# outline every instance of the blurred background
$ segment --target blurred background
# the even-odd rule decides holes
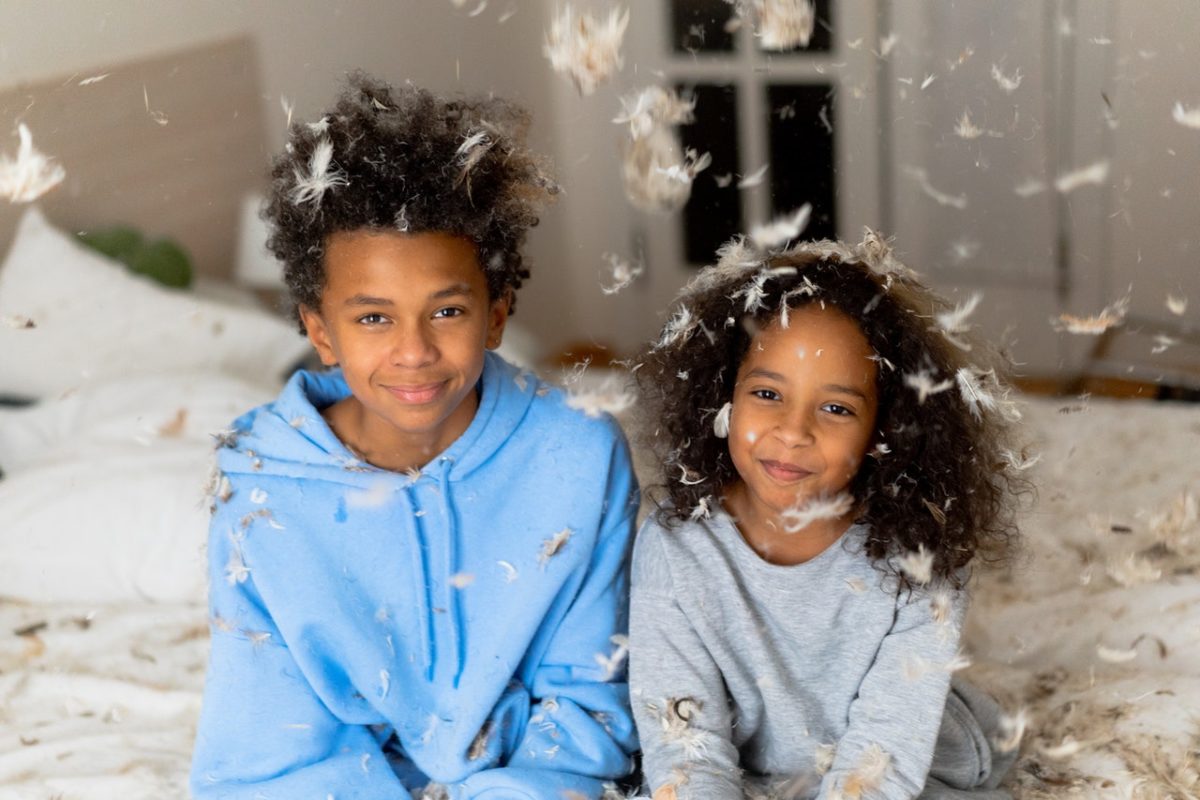
[[[803,236],[860,240],[865,225],[890,235],[902,260],[959,303],[983,295],[971,321],[1002,342],[1019,364],[1026,389],[1195,399],[1200,388],[1200,77],[1192,45],[1200,36],[1200,3],[1186,0],[819,0],[809,46],[786,51],[766,51],[751,26],[731,26],[732,6],[723,0],[633,0],[618,73],[589,96],[552,70],[542,51],[547,31],[564,5],[556,0],[281,0],[184,2],[180,0],[6,0],[0,7],[0,152],[15,152],[17,122],[28,122],[37,146],[64,166],[67,180],[39,203],[53,222],[69,230],[124,224],[181,242],[198,274],[230,279],[271,295],[275,269],[258,255],[253,204],[271,154],[282,147],[288,118],[317,119],[348,70],[360,68],[393,82],[409,81],[440,92],[494,92],[520,101],[533,111],[532,144],[552,157],[565,192],[533,233],[528,250],[534,265],[515,318],[542,364],[625,357],[658,331],[674,292],[731,236],[811,202],[813,218]],[[696,177],[688,205],[672,213],[646,213],[629,204],[622,184],[620,98],[656,84],[696,98],[695,121],[679,130],[684,145],[712,155],[712,165]],[[1124,323],[1090,336],[1058,330],[1060,314],[1092,318],[1113,306],[1125,310]],[[642,274],[619,293],[601,292],[612,280],[608,253],[643,267]],[[0,252],[8,247],[21,208],[0,208]],[[605,17],[616,3],[596,1],[571,4]]]

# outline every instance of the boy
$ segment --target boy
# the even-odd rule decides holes
[[[331,113],[316,123],[293,125],[289,145],[273,166],[269,246],[280,259],[301,326],[330,372],[297,372],[277,401],[241,416],[218,450],[219,477],[209,545],[212,652],[191,777],[194,796],[231,798],[599,798],[606,782],[628,774],[636,742],[620,660],[626,623],[627,561],[637,495],[626,444],[611,419],[589,419],[567,408],[562,396],[488,351],[499,345],[515,291],[527,275],[518,250],[541,202],[554,190],[520,140],[527,119],[502,100],[444,101],[412,86],[396,89],[356,74]]]

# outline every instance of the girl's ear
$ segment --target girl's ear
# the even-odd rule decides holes
[[[324,366],[335,366],[338,362],[332,343],[328,328],[320,314],[302,303],[298,309],[307,337],[317,352]]]
[[[511,310],[512,298],[512,293],[510,289],[490,304],[489,311],[486,347],[493,350],[500,346],[507,321]]]

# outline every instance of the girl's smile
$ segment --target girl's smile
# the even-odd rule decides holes
[[[873,436],[878,401],[873,351],[856,323],[841,311],[813,304],[792,311],[787,329],[777,321],[754,337],[741,364],[733,396],[728,439],[729,453],[740,478],[728,488],[725,499],[747,541],[769,560],[796,562],[810,557],[838,538],[852,520],[853,511],[837,519],[821,519],[794,533],[786,533],[781,515],[815,500],[831,498],[844,492],[854,476]]]

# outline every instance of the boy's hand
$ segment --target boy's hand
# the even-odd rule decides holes
[[[653,793],[652,800],[676,800],[677,795],[676,794],[675,785],[669,784],[661,787]]]

